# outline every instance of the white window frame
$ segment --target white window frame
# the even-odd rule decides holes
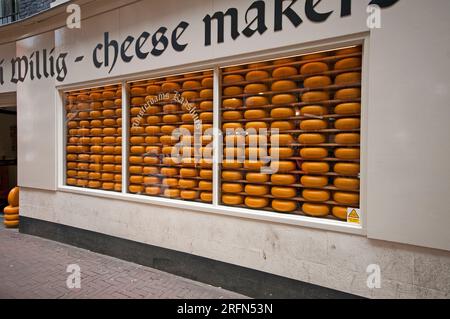
[[[57,106],[58,130],[58,191],[63,192],[159,206],[163,206],[200,212],[268,222],[346,233],[363,236],[367,236],[367,179],[368,102],[368,85],[369,33],[345,37],[339,40],[329,41],[311,45],[303,45],[280,49],[269,50],[263,53],[253,53],[229,58],[219,59],[210,63],[202,63],[166,69],[155,72],[141,73],[137,75],[129,75],[101,80],[90,81],[80,84],[57,87],[55,102]],[[221,153],[219,138],[221,113],[220,69],[229,66],[299,55],[353,45],[363,45],[362,87],[361,140],[361,197],[362,225],[354,225],[341,221],[289,214],[284,214],[273,212],[226,206],[220,205],[220,165],[219,160]],[[214,146],[213,187],[213,203],[211,204],[132,194],[128,193],[129,169],[128,155],[129,139],[129,113],[130,109],[127,86],[129,82],[141,80],[147,78],[155,78],[210,69],[214,70]],[[64,92],[86,88],[122,83],[122,137],[122,192],[115,192],[66,186],[66,157],[67,129],[65,123],[65,108],[63,102]]]

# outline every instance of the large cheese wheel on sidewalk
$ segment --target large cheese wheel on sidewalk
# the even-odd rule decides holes
[[[4,214],[7,215],[15,215],[19,214],[19,207],[16,207],[8,206],[4,208]]]

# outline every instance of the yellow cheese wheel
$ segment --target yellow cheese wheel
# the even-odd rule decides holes
[[[116,142],[116,141],[115,137],[107,136],[103,138],[103,143],[106,144],[115,144]]]
[[[314,204],[306,203],[302,205],[302,210],[306,215],[314,217],[325,217],[329,215],[330,211],[330,210],[329,206],[321,204]]]
[[[275,65],[286,64],[293,63],[297,61],[295,57],[291,58],[284,58],[273,61],[274,66]]]
[[[295,124],[294,126],[293,122],[287,121],[274,121],[273,123],[272,121],[271,127],[273,134],[275,130],[282,131],[288,131],[296,129],[295,128]]]
[[[160,178],[156,177],[144,177],[143,182],[143,184],[148,185],[160,184]]]
[[[19,206],[19,188],[17,187],[15,187],[9,192],[8,197],[8,202],[10,206],[15,207]]]
[[[295,116],[295,112],[294,109],[290,108],[276,108],[271,110],[271,117],[274,118],[278,119],[279,118],[288,118],[293,117]]]
[[[276,185],[290,185],[295,184],[297,179],[295,175],[285,174],[273,174],[271,177],[271,182]]]
[[[145,147],[141,146],[132,146],[130,149],[130,153],[133,154],[137,154],[139,155],[145,153]]]
[[[200,181],[198,185],[198,188],[203,191],[211,191],[213,190],[213,186],[212,182],[208,181]]]
[[[350,72],[348,73],[343,73],[336,76],[335,80],[335,84],[338,85],[344,85],[357,83],[361,82],[361,73],[359,72]]]
[[[211,180],[213,176],[212,174],[212,170],[208,170],[202,169],[201,171],[200,169],[199,175],[201,178]]]
[[[335,98],[336,100],[340,100],[357,99],[361,97],[361,90],[358,88],[348,88],[346,89],[342,89],[336,92],[335,94]]]
[[[173,125],[164,125],[160,127],[154,126],[156,127],[152,127],[152,129],[154,132],[154,134],[162,133],[168,135],[172,135],[173,132],[177,127]]]
[[[180,197],[185,200],[194,200],[198,198],[199,196],[199,192],[190,190],[182,190],[180,193]]]
[[[268,66],[272,65],[271,64],[271,62],[255,62],[257,63],[252,63],[248,65],[248,68],[252,69],[255,68],[255,69],[258,68],[262,68]]]
[[[156,196],[160,194],[161,194],[161,188],[159,187],[152,186],[150,187],[146,187],[145,190],[145,194],[152,196]]]
[[[311,159],[313,160],[318,159],[322,159],[328,157],[328,149],[324,148],[304,148],[300,150],[300,157],[302,157],[304,159]]]
[[[271,144],[274,145],[286,146],[290,145],[294,143],[294,138],[289,134],[275,134],[271,136]]]
[[[14,206],[10,205],[10,206],[5,207],[3,212],[4,212],[5,215],[15,215],[19,214],[19,208],[18,206],[20,205]]]
[[[249,84],[245,86],[244,92],[247,94],[258,94],[269,91],[269,89],[266,84],[257,83],[255,84]]]
[[[142,172],[143,174],[148,175],[155,175],[160,173],[160,171],[158,167],[143,167]]]
[[[171,113],[179,111],[179,109],[178,105],[174,104],[167,104],[163,106],[163,109],[164,113]]]
[[[104,136],[105,135],[115,135],[119,132],[114,128],[104,128],[102,132]]]
[[[222,80],[222,81],[224,85],[228,85],[240,82],[244,82],[245,80],[245,78],[241,75],[235,74],[231,74],[233,75],[225,75]]]
[[[298,207],[297,208],[297,203],[293,201],[279,200],[273,200],[272,203],[272,208],[276,211],[285,213],[289,213],[295,211]]]
[[[314,134],[310,133],[312,134],[302,134],[300,135],[298,140],[300,144],[313,145],[318,144],[322,144],[326,142],[326,136],[322,134]]]
[[[182,88],[184,90],[188,90],[197,89],[201,87],[201,83],[199,81],[195,80],[188,80],[183,83]],[[154,93],[148,93],[150,94],[154,94],[158,93],[158,91]]]
[[[330,192],[328,191],[321,190],[305,189],[304,191],[303,189],[302,195],[305,200],[315,202],[325,202],[329,200],[331,196]]]
[[[348,160],[355,160],[360,159],[360,149],[358,148],[340,148],[335,150],[335,157],[339,159]]]
[[[257,209],[259,209],[267,207],[269,204],[269,199],[265,198],[253,197],[246,197],[245,200],[245,205],[250,208]]]
[[[354,58],[347,58],[337,61],[334,68],[336,70],[341,70],[357,68],[361,67],[362,63],[362,62],[361,58],[357,58],[353,57]]]
[[[235,96],[240,95],[244,93],[244,89],[243,91],[242,87],[236,86],[232,86],[225,88],[223,91],[223,95],[226,96]]]
[[[251,170],[260,170],[263,166],[264,168],[265,163],[261,161],[255,161],[245,160],[244,163],[244,168]]]
[[[143,184],[143,178],[144,180],[143,176],[130,176],[129,180],[131,184]]]
[[[113,108],[115,105],[115,101],[113,100],[105,100],[104,102],[103,100],[102,106],[105,108]]]
[[[242,163],[236,161],[230,160],[224,160],[222,163],[222,167],[225,169],[235,169],[240,168],[242,167]]]
[[[241,184],[233,183],[223,183],[222,186],[222,191],[226,193],[242,193],[244,190],[243,186]]]
[[[272,195],[276,198],[286,199],[290,199],[296,197],[297,195],[297,191],[295,188],[289,187],[272,187],[271,192]]]
[[[337,192],[335,192],[333,197],[335,201],[341,204],[350,205],[355,205],[359,204],[359,198],[360,200],[359,194],[355,193]]]
[[[308,75],[312,74],[321,73],[325,72],[329,70],[329,68],[327,64],[323,62],[312,62],[310,63],[304,64],[300,69],[300,74],[304,75]]]
[[[350,130],[359,129],[361,125],[361,120],[357,118],[343,118],[345,119],[340,119],[335,122],[335,128],[339,130]]]
[[[178,187],[178,183],[179,183],[178,179],[174,178],[164,178],[162,181],[162,185],[166,186],[167,187],[172,187],[170,188]]]
[[[198,186],[198,182],[194,180],[179,179],[181,180],[178,181],[178,186],[181,188],[196,188]]]
[[[268,115],[267,111],[258,109],[254,109],[256,110],[249,110],[244,113],[245,120],[246,119],[250,119],[252,120],[266,118],[268,117]]]
[[[66,182],[67,184],[68,185],[73,186],[77,184],[77,180],[73,178],[67,178]]]
[[[307,88],[317,88],[324,87],[332,85],[332,82],[330,77],[328,76],[314,76],[306,79],[305,79],[304,83],[304,87]]]
[[[302,61],[311,60],[319,59],[327,57],[329,55],[325,52],[321,52],[317,53],[314,53],[303,55],[301,58]]]
[[[213,197],[212,193],[208,192],[202,192],[200,195],[200,199],[204,202],[211,203],[213,201]]]
[[[340,175],[349,176],[355,176],[359,175],[360,171],[360,165],[355,163],[337,163],[334,167],[334,172]]]
[[[142,87],[132,87],[130,91],[132,97],[133,96],[138,96],[145,95],[146,93],[146,89]]]
[[[222,120],[239,120],[243,119],[243,115],[242,112],[238,111],[225,111],[227,112],[223,112],[222,118],[224,119]]]
[[[222,105],[225,108],[238,108],[243,106],[243,102],[241,99],[231,98],[232,99],[227,99],[223,100]]]
[[[195,169],[182,168],[181,170],[180,168],[180,176],[184,178],[188,178],[197,177],[197,170]]]
[[[238,195],[223,195],[222,198],[222,202],[227,205],[240,205],[242,204],[244,200],[242,196]]]
[[[361,46],[354,46],[356,47],[351,47],[338,50],[334,53],[337,55],[347,55],[361,52],[362,50]]]
[[[161,88],[163,92],[177,91],[181,89],[181,86],[177,83],[171,82],[167,82],[163,84],[162,84]]]
[[[161,86],[159,85],[152,84],[148,86],[147,85],[146,90],[147,94],[155,95],[160,93],[162,90]]]
[[[277,148],[273,147],[269,149],[269,154],[273,160],[277,158],[280,159],[286,159],[290,158],[294,156],[294,148],[282,147]]]
[[[358,190],[360,187],[360,181],[359,179],[351,178],[345,178],[339,177],[334,180],[334,184],[336,188],[343,190]]]
[[[248,182],[255,183],[265,183],[269,181],[269,175],[265,174],[257,173],[250,173],[246,174],[246,179]]]
[[[265,146],[268,142],[268,136],[265,134],[257,135],[253,135],[253,134],[251,135],[247,135],[245,138],[245,143],[252,147]]]
[[[145,98],[141,97],[133,97],[131,100],[131,105],[136,106],[141,106],[145,104]]]
[[[130,193],[137,193],[135,194],[142,193],[144,191],[144,187],[140,185],[130,185],[129,188]],[[109,188],[111,187],[110,183],[103,183],[104,187]],[[114,186],[115,185],[112,185],[112,189]]]
[[[309,103],[313,103],[320,102],[328,100],[330,100],[330,96],[328,92],[322,91],[310,91],[312,92],[307,92],[301,95],[302,102]]]
[[[290,104],[295,103],[297,102],[297,98],[292,94],[279,94],[272,97],[272,104],[277,105]]]
[[[298,88],[297,83],[293,81],[289,80],[281,80],[273,83],[270,90],[278,92],[283,91],[293,90]]]
[[[343,115],[360,114],[361,110],[361,106],[360,103],[344,103],[336,106],[335,111],[335,113],[339,115]]]
[[[15,228],[19,226],[19,221],[15,220],[17,221],[6,221],[5,219],[4,224],[6,228]]]
[[[302,169],[305,173],[310,174],[324,174],[329,172],[330,168],[329,164],[324,162],[304,162],[302,165]]]
[[[231,131],[239,129],[242,129],[243,127],[244,126],[240,123],[236,123],[232,122],[234,123],[226,123],[221,127],[223,127],[223,131],[225,131],[225,134],[227,130],[231,130]]]
[[[268,186],[260,185],[255,185],[249,184],[245,186],[245,193],[249,194],[247,195],[258,196],[263,196],[268,194],[269,192],[270,191]]]
[[[275,78],[282,78],[294,76],[298,74],[298,72],[296,68],[291,66],[287,66],[285,67],[281,67],[277,68],[273,71],[272,76]]]
[[[180,190],[176,189],[166,189],[164,192],[164,196],[168,197],[169,198],[179,198],[180,196]]]
[[[163,116],[162,121],[165,123],[171,124],[175,123],[180,122],[180,118],[176,115],[171,114]],[[150,115],[147,120],[148,124],[156,124],[160,123],[160,117],[151,117]],[[150,118],[154,118],[154,122],[153,120],[152,123],[148,123]],[[157,119],[159,118],[159,120]]]
[[[319,130],[323,130],[328,128],[328,124],[327,121],[323,120],[319,120],[313,119],[311,120],[307,120],[301,121],[300,128],[301,130],[312,131]]]
[[[146,114],[153,115],[160,113],[161,113],[162,109],[160,107],[156,106],[151,106],[147,108],[146,113]]]
[[[223,171],[222,174],[222,179],[226,181],[238,181],[243,179],[243,175],[241,172],[237,171]]]
[[[16,215],[10,214],[12,215],[5,215],[4,217],[4,221],[7,222],[18,222],[20,219],[20,215],[18,214],[14,214]]]
[[[200,98],[205,99],[211,99],[213,98],[213,94],[214,94],[212,89],[204,89],[200,91],[199,96]]]
[[[253,81],[257,81],[266,79],[270,78],[270,74],[266,71],[258,70],[254,71],[251,71],[246,74],[246,81],[250,81],[249,82]]]
[[[286,173],[290,172],[295,171],[297,167],[295,162],[289,161],[281,161],[275,162],[277,161],[272,161],[271,163],[271,167],[275,172]]]
[[[267,123],[265,122],[248,122],[247,124],[246,122],[245,128],[247,131],[252,129],[257,131],[257,132],[262,129],[267,129],[268,127]]]
[[[188,114],[183,114],[181,117],[181,122],[190,123],[194,122],[193,114],[187,113]]]
[[[267,97],[261,96],[252,96],[254,97],[250,97],[246,98],[245,105],[250,108],[265,106],[270,104],[269,100]]]
[[[171,168],[163,167],[165,168],[161,168],[161,173],[163,176],[172,177],[178,175],[178,170],[175,168]]]
[[[335,142],[338,144],[349,144],[347,145],[355,144],[359,144],[360,142],[360,134],[354,133],[340,133],[342,134],[337,134],[335,138]]]
[[[300,181],[303,186],[308,187],[318,188],[325,187],[328,185],[329,181],[327,177],[321,176],[309,176],[306,175],[302,176]]]
[[[334,216],[339,219],[342,220],[346,221],[347,219],[347,208],[345,207],[336,206],[332,208],[332,212],[333,216]]]

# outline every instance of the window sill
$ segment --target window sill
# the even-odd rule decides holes
[[[292,215],[276,213],[264,211],[259,211],[242,208],[237,208],[225,206],[215,206],[211,204],[204,204],[196,202],[192,202],[162,198],[130,194],[108,192],[99,190],[83,189],[67,186],[62,186],[57,189],[62,192],[118,200],[176,208],[189,210],[194,212],[198,212],[221,215],[280,224],[332,231],[364,236],[366,230],[360,226],[348,224],[347,223],[333,220],[316,218],[297,215]]]

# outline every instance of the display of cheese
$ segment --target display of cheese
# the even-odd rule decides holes
[[[245,205],[250,208],[257,209],[265,208],[265,207],[269,206],[269,199],[265,198],[257,197],[246,197],[245,200]]]

